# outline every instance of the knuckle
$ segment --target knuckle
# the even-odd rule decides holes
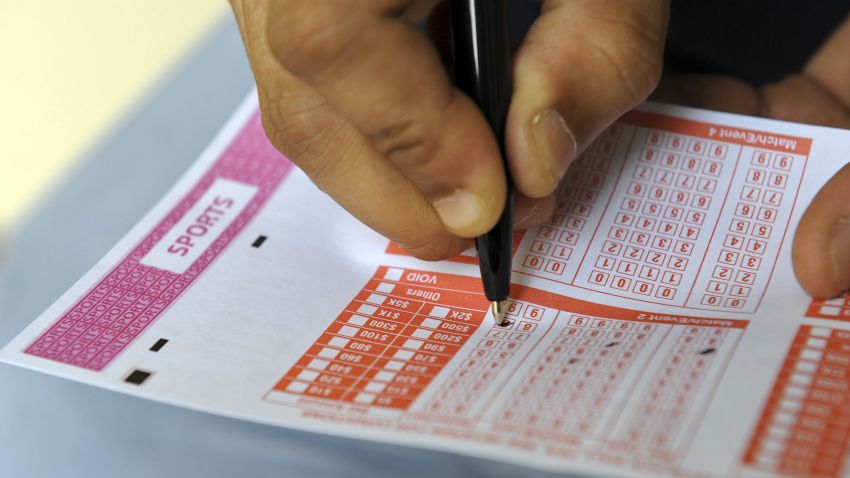
[[[426,235],[419,232],[419,237],[414,237],[411,242],[406,243],[403,247],[411,254],[418,259],[428,261],[437,261],[449,258],[455,254],[455,241],[451,238],[444,235]]]
[[[662,76],[663,66],[663,60],[661,55],[652,54],[642,50],[643,54],[637,54],[634,56],[635,60],[633,82],[632,90],[636,93],[636,97],[643,101],[657,88]]]
[[[337,2],[318,2],[294,0],[278,1],[277,8],[281,12],[272,16],[267,25],[267,34],[270,50],[279,63],[290,72],[300,76],[309,76],[319,73],[324,66],[330,64],[344,53],[348,42],[343,36],[345,31],[343,18],[339,16]]]
[[[299,163],[296,163],[320,189],[330,195],[335,196],[334,192],[350,186],[351,178],[356,176],[353,172],[357,167],[358,155],[354,154],[355,140],[341,129],[335,132],[328,132],[329,135],[335,135],[335,139],[339,144],[334,148],[335,154],[327,154],[325,150],[320,154],[307,157]]]
[[[370,136],[377,150],[393,163],[405,169],[409,168],[416,169],[421,167],[428,163],[433,151],[432,143],[428,139],[425,126],[419,121],[411,120],[400,120],[378,130]]]
[[[763,86],[760,91],[760,107],[759,116],[789,121],[800,121],[800,110],[801,98],[810,98],[817,97],[821,93],[820,86],[801,74],[793,74],[778,82]]]
[[[646,99],[657,86],[661,78],[662,64],[661,60],[639,49],[629,46],[624,48],[620,45],[613,47],[605,45],[596,45],[596,50],[608,65],[614,78],[621,86],[627,101],[631,106]]]
[[[447,119],[455,116],[462,97],[453,92],[446,94],[441,94],[432,105],[435,111],[444,112],[438,119],[430,114],[412,115],[408,112],[399,113],[394,110],[385,115],[390,120],[373,131],[369,131],[369,136],[378,151],[401,170],[410,172],[414,174],[428,170],[432,167],[440,152],[441,140],[446,128]]]
[[[627,15],[603,18],[604,23],[614,24],[613,34],[594,45],[599,53],[608,62],[614,73],[626,91],[630,100],[635,103],[645,100],[656,88],[661,79],[663,68],[663,54],[664,36],[657,33],[665,28],[646,28],[651,21],[647,19],[635,19]]]
[[[332,114],[326,114],[324,110],[332,108],[325,101],[306,102],[285,111],[280,108],[275,101],[266,102],[262,110],[262,122],[264,130],[271,143],[314,180],[332,177],[332,171],[337,168],[337,163],[343,163],[348,155],[344,154],[337,155],[328,154],[332,147],[334,151],[345,151],[354,139],[347,135],[344,121]]]
[[[405,222],[404,228],[391,231],[388,235],[397,239],[404,249],[418,259],[429,261],[443,260],[461,252],[462,240],[447,232],[440,222],[434,220],[435,213],[430,203],[423,201],[420,206],[411,211],[411,220]]]

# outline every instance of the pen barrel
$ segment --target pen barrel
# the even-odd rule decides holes
[[[511,56],[507,18],[507,0],[452,0],[453,59],[455,84],[476,103],[485,116],[499,141],[500,145],[504,145],[504,131],[512,90]]]
[[[505,145],[505,128],[512,91],[512,75],[507,13],[507,0],[451,0],[453,51],[453,61],[455,84],[474,101],[487,119],[498,142],[505,171],[507,195],[505,207],[499,221],[491,231],[476,238],[475,243],[478,252],[485,295],[493,302],[507,299],[510,281],[513,233],[513,189],[507,167]]]
[[[505,207],[499,222],[487,233],[475,238],[475,244],[478,254],[483,286],[485,295],[489,301],[493,302],[506,300],[509,294],[509,290],[512,258],[513,224],[513,193],[509,190],[509,197],[506,202]]]

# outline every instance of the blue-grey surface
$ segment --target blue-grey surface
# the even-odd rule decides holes
[[[148,401],[0,364],[0,477],[130,477],[155,476],[208,477],[299,476],[320,477],[383,476],[428,477],[497,476],[539,476],[524,468],[448,454],[344,439],[253,424]],[[250,88],[252,81],[235,26],[228,21],[132,116],[83,160],[79,168],[42,203],[10,241],[0,275],[0,343],[10,340],[97,261],[139,219],[172,184],[204,148]]]

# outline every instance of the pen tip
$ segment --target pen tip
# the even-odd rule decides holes
[[[504,325],[506,321],[506,310],[505,306],[507,302],[503,300],[501,301],[491,301],[491,310],[494,317],[495,323],[500,326]]]

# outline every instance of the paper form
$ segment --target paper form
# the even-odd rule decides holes
[[[6,362],[139,396],[274,425],[480,456],[545,469],[604,476],[761,476],[777,474],[837,476],[845,473],[850,435],[850,300],[811,301],[794,281],[789,251],[796,223],[815,193],[846,161],[850,132],[648,103],[611,126],[570,169],[561,186],[556,213],[548,223],[515,235],[510,326],[493,326],[472,253],[438,263],[420,262],[346,214],[274,149],[264,137],[253,93],[185,176],[88,274],[1,351]]]

